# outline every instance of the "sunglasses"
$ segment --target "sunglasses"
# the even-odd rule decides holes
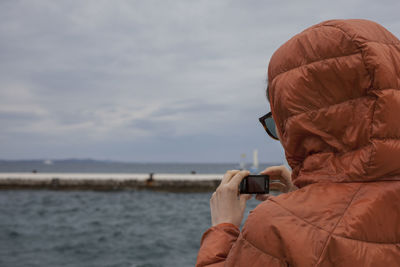
[[[260,122],[263,126],[265,130],[271,138],[276,139],[274,140],[279,140],[276,130],[275,123],[271,112],[268,113],[260,118],[259,119]]]

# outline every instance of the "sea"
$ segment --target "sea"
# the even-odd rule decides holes
[[[140,190],[106,191],[63,191],[39,190],[1,190],[0,195],[0,267],[38,266],[83,267],[123,267],[194,266],[196,261],[202,235],[211,225],[209,202],[212,192],[202,193],[177,193]],[[0,172],[33,172],[110,173],[188,173],[223,173],[227,170],[239,168],[237,163],[218,163],[127,163],[103,161],[80,160],[38,161],[0,161]],[[245,216],[260,203],[252,198],[247,205]],[[259,171],[274,163],[260,164]]]

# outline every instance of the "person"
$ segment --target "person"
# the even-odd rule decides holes
[[[400,121],[398,117],[400,113],[400,41],[380,24],[366,20],[329,20],[313,26],[296,35],[277,50],[271,58],[268,69],[268,96],[273,119],[288,162],[292,169],[291,178],[283,187],[288,192],[261,202],[249,215],[241,231],[240,227],[248,195],[237,195],[237,185],[249,173],[245,171],[228,171],[210,200],[212,227],[204,233],[195,266],[400,266]],[[283,182],[288,174],[283,167],[274,167],[263,172],[279,176]],[[292,191],[290,180],[300,189]]]

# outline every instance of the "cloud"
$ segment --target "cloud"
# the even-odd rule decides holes
[[[400,35],[400,24],[397,12],[400,4],[395,1],[338,1],[334,2],[312,1],[255,1],[245,2],[236,0],[206,1],[130,1],[126,0],[58,1],[43,0],[35,1],[0,1],[0,122],[2,126],[0,133],[0,158],[43,158],[83,157],[144,161],[238,161],[240,153],[259,148],[261,161],[281,161],[284,153],[277,143],[268,140],[256,119],[270,110],[265,95],[265,83],[268,60],[276,49],[295,34],[320,21],[333,18],[368,18],[383,24],[396,35]]]

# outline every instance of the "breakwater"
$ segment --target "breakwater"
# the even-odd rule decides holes
[[[215,190],[222,178],[223,174],[182,174],[142,173],[135,173],[131,174],[125,173],[40,173],[0,173],[0,189],[40,189],[63,190],[134,190],[146,189],[159,191],[182,192],[206,192]]]

